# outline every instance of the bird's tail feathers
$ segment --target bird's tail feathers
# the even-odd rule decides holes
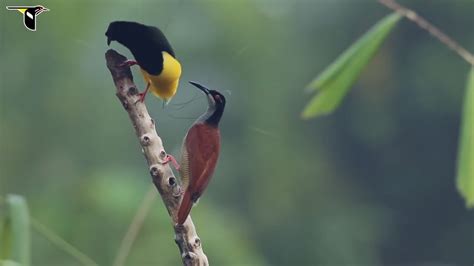
[[[190,212],[193,205],[192,199],[191,198],[191,194],[189,190],[186,190],[186,191],[181,202],[181,204],[178,213],[178,224],[182,225],[186,220]]]

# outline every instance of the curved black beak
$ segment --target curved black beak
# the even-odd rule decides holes
[[[41,12],[50,11],[49,9],[44,7],[45,6],[39,5],[37,6],[36,6]]]
[[[209,93],[209,89],[202,85],[198,83],[193,81],[189,81],[189,83],[193,85],[202,91],[207,95],[209,95],[210,91]]]
[[[111,42],[112,41],[110,37],[107,36],[107,45],[109,46]]]

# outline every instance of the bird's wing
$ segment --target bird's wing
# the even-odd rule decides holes
[[[207,186],[216,166],[220,148],[220,137],[218,129],[201,124],[197,124],[192,127],[188,133],[186,140],[186,144],[189,166],[189,184],[188,189],[194,193],[198,193],[200,195]]]
[[[189,184],[190,175],[189,166],[189,159],[188,152],[186,146],[186,140],[187,136],[186,136],[184,141],[183,142],[181,150],[180,166],[179,170],[182,184],[181,184],[183,188],[187,188]]]

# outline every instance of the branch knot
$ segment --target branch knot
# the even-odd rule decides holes
[[[147,134],[145,134],[140,137],[140,141],[143,147],[144,146],[149,146],[151,143],[151,137]]]

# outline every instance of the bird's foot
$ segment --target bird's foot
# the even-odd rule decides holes
[[[177,161],[174,157],[175,156],[173,156],[169,154],[167,154],[166,157],[162,163],[163,164],[168,164],[166,163],[170,162],[172,163],[174,168],[177,170],[181,169],[180,168],[180,166]]]
[[[139,98],[135,103],[135,104],[139,102],[142,103],[144,102],[145,98],[150,86],[150,83],[148,83],[146,88],[144,92],[142,92],[138,93]]]
[[[148,91],[146,91],[138,93],[139,98],[136,103],[138,102],[143,103],[145,99],[147,92]]]
[[[121,67],[128,66],[128,67],[133,66],[138,64],[137,61],[128,59],[126,60],[121,64],[120,65]]]

